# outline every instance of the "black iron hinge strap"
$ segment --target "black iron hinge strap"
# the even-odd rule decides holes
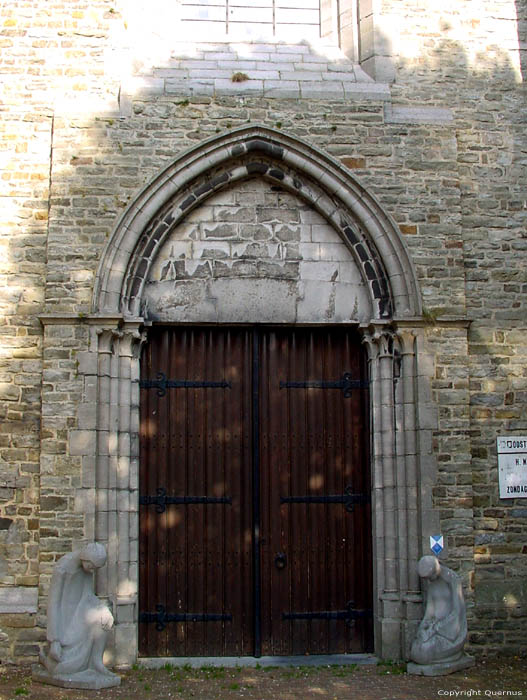
[[[139,384],[140,388],[149,389],[156,388],[158,396],[162,397],[166,395],[167,389],[176,388],[231,388],[231,383],[224,380],[220,381],[167,379],[165,373],[159,372],[156,379],[146,379],[140,380]]]
[[[280,498],[281,503],[287,503],[328,504],[343,504],[347,512],[353,512],[355,505],[369,503],[371,499],[370,493],[353,493],[352,487],[347,487],[344,494],[324,495],[289,496]]]
[[[295,381],[280,381],[279,385],[280,389],[289,388],[312,388],[335,389],[339,389],[343,392],[344,398],[350,398],[353,390],[360,389],[364,389],[369,386],[369,382],[365,380],[353,379],[351,373],[345,372],[340,380],[317,380]]]
[[[155,623],[157,631],[163,631],[168,623],[173,622],[199,622],[222,621],[232,621],[232,614],[208,613],[167,613],[165,607],[161,605],[156,605],[156,612],[141,612],[139,615],[139,622],[149,624]]]
[[[196,504],[200,505],[217,504],[232,504],[232,497],[226,497],[192,496],[167,496],[165,488],[157,488],[157,496],[145,495],[139,496],[139,505],[156,505],[156,513],[163,513],[166,509],[166,505],[191,505]]]
[[[298,612],[282,613],[282,620],[345,620],[349,626],[353,626],[355,619],[371,618],[373,614],[372,609],[356,609],[352,600],[347,605],[346,610],[330,611]]]

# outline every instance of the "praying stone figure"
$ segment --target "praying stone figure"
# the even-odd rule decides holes
[[[423,581],[426,599],[425,613],[411,647],[410,656],[411,660],[407,668],[408,673],[427,676],[444,675],[472,666],[475,662],[473,658],[463,653],[463,649],[467,635],[466,611],[460,578],[455,572],[440,563],[435,556],[428,555],[421,558],[418,564],[418,572]]]
[[[106,549],[102,544],[93,542],[74,552],[64,555],[55,565],[50,586],[47,613],[47,633],[48,649],[40,655],[40,666],[33,667],[33,680],[67,688],[98,689],[120,685],[120,677],[107,669],[102,662],[108,631],[113,627],[113,617],[107,606],[97,598],[93,591],[93,572],[106,563]]]

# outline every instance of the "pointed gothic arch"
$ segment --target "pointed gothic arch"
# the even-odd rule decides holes
[[[87,389],[79,410],[79,431],[90,448],[82,458],[83,482],[91,486],[78,488],[78,502],[85,518],[85,537],[106,543],[109,552],[108,563],[98,578],[98,593],[113,603],[116,620],[113,648],[115,662],[126,667],[137,660],[139,396],[140,349],[148,334],[142,314],[145,286],[162,246],[185,216],[215,194],[249,178],[258,177],[291,192],[319,214],[347,246],[350,261],[366,289],[371,316],[357,324],[366,348],[369,366],[370,395],[375,651],[380,658],[405,659],[420,613],[422,601],[416,564],[425,547],[425,536],[437,530],[439,519],[432,507],[430,484],[436,479],[431,435],[436,419],[428,382],[434,368],[425,354],[421,300],[415,271],[408,251],[396,225],[372,195],[340,163],[317,148],[291,135],[260,125],[248,125],[205,141],[186,151],[145,187],[123,214],[103,252],[94,286],[91,344],[80,360],[79,372],[85,376]]]
[[[369,294],[373,311],[372,320],[415,317],[421,315],[421,303],[415,271],[405,244],[396,225],[375,199],[342,164],[315,147],[299,139],[262,125],[249,125],[210,139],[186,151],[144,188],[121,217],[103,253],[96,279],[93,298],[93,313],[123,314],[124,318],[140,317],[145,283],[150,269],[169,233],[194,209],[198,207],[212,195],[245,179],[256,176],[280,186],[305,201],[323,216],[349,248]]]

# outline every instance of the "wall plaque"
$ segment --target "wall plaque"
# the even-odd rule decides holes
[[[500,498],[527,498],[527,436],[513,436],[509,437],[497,437],[497,445],[499,480]]]

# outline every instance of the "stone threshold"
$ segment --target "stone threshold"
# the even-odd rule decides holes
[[[238,667],[277,667],[306,666],[361,665],[376,665],[380,660],[373,654],[336,654],[332,655],[284,656],[270,656],[254,657],[250,656],[236,657],[150,657],[138,658],[138,664],[142,667],[149,669],[158,669],[168,664],[177,667],[188,665],[194,668],[200,668],[208,666],[233,668]]]

